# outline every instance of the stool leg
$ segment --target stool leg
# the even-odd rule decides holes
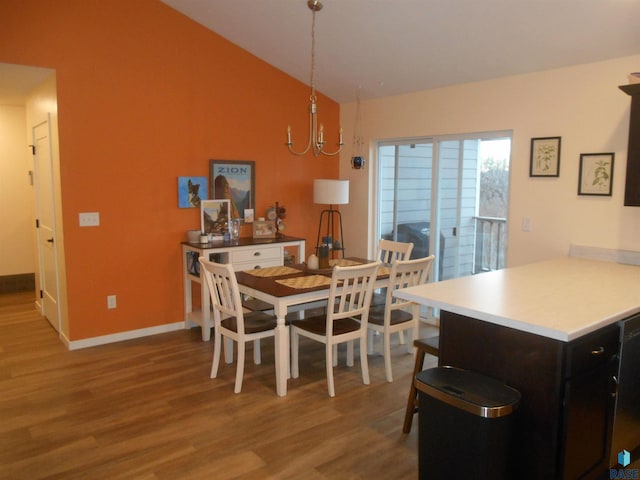
[[[422,370],[425,356],[425,351],[421,349],[418,349],[415,360],[414,370],[412,375],[409,395],[405,415],[403,427],[403,433],[410,433],[412,424],[413,417],[417,410],[417,390],[415,386],[415,376]]]

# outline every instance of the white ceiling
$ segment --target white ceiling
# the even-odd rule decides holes
[[[640,54],[640,0],[322,0],[324,7],[316,16],[316,88],[340,103],[354,101],[359,89],[362,100],[517,74]],[[276,67],[307,84],[310,80],[311,25],[312,15],[304,0],[160,0],[176,9]],[[46,69],[0,64],[0,104],[20,103],[26,94],[52,71]],[[621,72],[621,81],[625,80],[628,72]]]
[[[0,63],[0,105],[23,105],[26,101],[27,95],[50,75],[54,72],[54,70],[43,68],[19,65]]]
[[[316,16],[316,88],[340,103],[355,100],[359,87],[361,99],[381,97],[535,71],[593,62],[640,53],[640,0],[321,0],[324,7]],[[310,83],[312,14],[304,0],[160,0],[306,84]],[[620,72],[622,81],[631,72]]]

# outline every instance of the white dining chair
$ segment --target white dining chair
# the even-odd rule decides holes
[[[238,343],[236,374],[234,392],[239,393],[242,387],[244,368],[246,343],[252,342],[258,346],[260,339],[274,337],[277,320],[274,315],[259,311],[244,314],[236,277],[232,264],[223,264],[212,262],[203,257],[199,257],[200,262],[209,292],[213,309],[214,327],[214,350],[210,378],[216,378],[218,373],[222,344],[222,337],[226,339],[225,352],[232,355],[226,355],[228,363],[232,362],[233,342]],[[260,361],[259,355],[254,357],[254,362],[259,365]]]
[[[299,337],[303,336],[325,344],[325,357],[328,393],[331,398],[335,396],[333,369],[337,353],[337,345],[346,342],[348,350],[348,365],[353,363],[353,341],[359,340],[361,370],[364,384],[370,384],[367,357],[367,324],[372,293],[376,278],[376,274],[380,261],[361,265],[343,267],[337,266],[333,268],[326,314],[293,320],[291,324],[291,349],[292,353],[291,372],[293,378],[299,378]]]
[[[369,352],[373,351],[374,333],[378,333],[382,338],[386,378],[388,382],[393,382],[391,360],[391,335],[395,333],[409,331],[413,340],[418,339],[419,315],[419,306],[411,302],[400,299],[393,295],[394,291],[400,288],[405,288],[426,283],[433,266],[434,255],[428,257],[411,260],[396,260],[392,264],[386,291],[386,298],[384,304],[371,306],[368,322],[369,336]],[[408,353],[411,353],[411,342],[406,342]]]

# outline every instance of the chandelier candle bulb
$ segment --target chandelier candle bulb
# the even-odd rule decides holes
[[[287,130],[287,143],[289,146],[292,142],[291,141],[291,127],[292,126],[288,125]]]

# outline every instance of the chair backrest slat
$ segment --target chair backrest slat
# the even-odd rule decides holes
[[[327,317],[327,335],[333,335],[333,322],[339,319],[351,317],[359,317],[364,325],[360,328],[367,328],[366,324],[378,267],[381,263],[377,261],[369,264],[345,267],[336,266],[333,271],[328,302],[329,307],[333,304],[334,308],[328,308]]]
[[[401,288],[406,288],[426,283],[432,270],[434,258],[434,254],[427,257],[411,260],[397,261],[392,264],[387,291],[386,304],[388,308],[398,309],[410,304],[411,302],[400,299],[393,295],[394,291]]]
[[[401,260],[409,260],[414,244],[409,242],[409,243],[393,241],[392,240],[380,239],[378,246],[377,259],[381,261],[385,265],[391,265],[394,261]]]
[[[200,257],[199,259],[211,298],[214,316],[214,325],[218,326],[223,318],[236,317],[237,325],[237,334],[244,335],[244,319],[238,284],[232,264],[222,264],[209,261],[204,257]]]

